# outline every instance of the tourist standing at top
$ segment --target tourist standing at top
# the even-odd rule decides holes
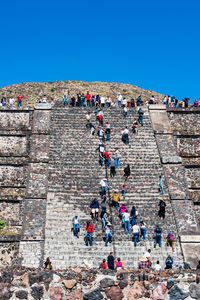
[[[21,94],[20,93],[17,97],[18,101],[17,102],[17,107],[21,107],[22,105],[22,101],[23,95]]]
[[[120,107],[121,109],[122,105],[122,96],[120,92],[119,92],[117,96],[118,103],[118,107]]]
[[[91,96],[88,91],[85,97],[87,105],[87,107],[90,107],[91,105],[90,101],[91,103]]]

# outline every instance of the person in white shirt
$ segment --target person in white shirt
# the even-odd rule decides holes
[[[125,97],[124,97],[122,101],[123,108],[124,107],[127,105],[127,101]]]
[[[123,127],[122,134],[122,141],[126,144],[130,143],[129,142],[129,136],[128,138],[129,131],[126,126],[124,129]]]
[[[148,249],[146,253],[144,255],[149,261],[150,259],[151,253],[151,249]]]
[[[122,97],[121,93],[118,93],[117,97],[118,103],[118,107],[120,107],[121,109],[122,103]]]
[[[9,100],[9,104],[12,105],[14,104],[15,100],[14,98],[10,98]]]
[[[127,228],[129,233],[130,233],[130,213],[129,215],[127,208],[126,211],[123,215],[124,223],[124,229],[126,234]]]
[[[128,110],[126,106],[125,106],[123,110],[123,114],[124,118],[128,118],[127,117]]]
[[[105,105],[105,97],[101,96],[101,101],[100,99],[101,103],[101,107],[104,107]]]
[[[136,247],[137,246],[137,242],[139,242],[140,227],[136,224],[138,223],[134,223],[133,228],[133,232],[134,246]]]
[[[87,123],[86,124],[86,128],[90,129],[88,128],[90,128],[91,120],[91,115],[89,111],[86,115],[86,119]]]
[[[161,266],[160,265],[158,260],[154,267],[155,271],[160,271],[161,270]]]
[[[109,239],[110,237],[110,241],[112,239],[111,228],[111,224],[109,221],[105,228],[106,239],[105,242],[105,246],[107,246]]]
[[[101,193],[102,199],[105,194],[106,194],[107,186],[107,179],[105,178],[100,181],[101,191]]]

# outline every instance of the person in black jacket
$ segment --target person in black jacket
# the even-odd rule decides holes
[[[161,219],[162,217],[164,221],[165,217],[165,210],[166,204],[162,198],[160,196],[159,200],[160,200],[159,204],[159,208],[158,215]]]
[[[124,168],[124,176],[126,177],[125,180],[127,180],[131,173],[130,170],[130,166],[128,163],[127,167]]]
[[[114,252],[110,252],[110,254],[107,259],[107,264],[109,269],[114,270],[115,266],[115,259],[113,253]]]

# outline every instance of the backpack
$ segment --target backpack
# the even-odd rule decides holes
[[[160,204],[160,209],[163,210],[165,209],[165,203],[162,201]]]
[[[156,228],[156,233],[161,233],[162,231],[160,227]]]
[[[166,264],[167,266],[171,266],[172,265],[172,261],[171,258],[167,258],[166,260]]]

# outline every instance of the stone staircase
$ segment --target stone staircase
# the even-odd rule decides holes
[[[159,175],[163,172],[148,110],[144,107],[144,126],[140,127],[137,135],[130,133],[129,144],[125,145],[121,140],[121,130],[126,125],[131,131],[132,123],[138,117],[134,108],[129,111],[127,120],[123,118],[121,110],[117,109],[104,109],[104,125],[107,120],[111,126],[111,140],[106,143],[106,148],[112,159],[116,150],[119,149],[120,157],[120,165],[114,178],[110,178],[109,169],[106,175],[105,168],[98,168],[98,147],[97,126],[95,136],[90,136],[90,132],[85,129],[87,108],[54,108],[51,113],[51,130],[48,195],[47,199],[45,241],[44,257],[50,256],[53,263],[54,268],[63,268],[80,265],[85,260],[92,266],[98,266],[102,259],[107,257],[112,250],[116,257],[120,257],[126,268],[137,267],[139,258],[148,248],[152,250],[151,259],[154,264],[158,258],[164,267],[164,261],[167,255],[172,253],[172,249],[166,247],[165,237],[170,230],[176,237],[174,259],[174,264],[181,264],[183,259],[173,213],[167,191],[164,198],[167,204],[166,217],[165,221],[161,221],[157,215],[158,211],[158,187]],[[131,176],[127,183],[127,192],[124,204],[130,209],[134,204],[138,212],[138,220],[144,220],[147,226],[147,235],[146,242],[141,241],[135,249],[132,239],[132,234],[125,235],[118,215],[113,208],[111,211],[113,242],[106,247],[103,239],[104,235],[101,228],[101,221],[94,221],[94,242],[92,247],[84,245],[84,234],[86,221],[91,219],[89,206],[91,201],[95,196],[101,203],[99,192],[99,181],[107,175],[109,182],[109,193],[112,194],[114,190],[120,191],[124,182],[123,169],[129,162],[131,169]],[[163,242],[161,248],[153,249],[153,227],[156,223],[160,225],[163,231]],[[80,239],[75,238],[71,232],[72,220],[76,212],[80,216],[81,222]],[[92,113],[92,122],[95,126],[94,109]],[[110,202],[107,200],[107,208]]]

